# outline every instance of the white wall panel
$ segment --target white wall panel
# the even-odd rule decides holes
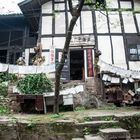
[[[120,7],[123,9],[133,8],[132,7],[131,1],[120,1]]]
[[[52,38],[41,38],[42,49],[44,50],[45,49],[50,49],[52,45]]]
[[[65,20],[65,13],[63,12],[59,12],[55,14],[55,33],[58,34],[64,34],[65,32],[65,23],[66,25]]]
[[[108,36],[98,36],[98,48],[101,52],[102,53],[100,57],[100,59],[106,62],[111,64],[112,63],[111,50],[110,37]]]
[[[110,32],[113,33],[121,33],[121,26],[120,22],[119,13],[117,12],[108,12],[109,16]]]
[[[42,5],[42,13],[52,13],[52,1],[48,2]]]
[[[55,10],[59,10],[57,11],[61,10],[65,10],[65,4],[63,3],[57,3],[59,4],[55,4]]]
[[[122,12],[123,19],[124,25],[125,33],[136,33],[136,29],[133,16],[132,12]]]
[[[125,68],[126,69],[127,68],[125,54],[125,50],[124,46],[123,37],[121,36],[112,36],[113,51],[114,63],[115,65],[121,67],[121,68]]]
[[[107,20],[106,12],[102,11],[101,12],[97,11],[96,12],[96,20],[97,32],[100,33],[108,33],[108,29]]]
[[[45,62],[41,65],[45,65],[50,64],[50,52],[42,52],[42,56],[46,57],[45,58]]]
[[[140,32],[140,14],[136,14],[136,17],[138,25],[139,30]]]
[[[47,34],[52,34],[52,16],[43,16],[42,19],[42,35]]]
[[[80,34],[80,20],[79,17],[74,28],[73,33],[74,34]],[[72,17],[70,13],[68,13],[68,20],[69,24]]]
[[[130,61],[129,64],[129,68],[132,70],[139,70],[140,72],[140,62],[134,62]]]
[[[82,24],[82,33],[93,33],[93,28],[92,15],[91,11],[83,11],[81,12]]]
[[[65,38],[66,37],[54,37],[53,39],[55,48],[58,48],[63,49],[64,48]]]
[[[29,49],[25,49],[25,64],[28,65],[29,65],[29,56],[30,50]]]
[[[118,8],[118,0],[106,0],[107,8]]]

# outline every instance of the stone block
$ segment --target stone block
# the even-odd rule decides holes
[[[123,140],[130,140],[130,135],[129,131],[121,128],[109,128],[105,129],[101,129],[100,132],[101,137],[105,138],[103,139],[106,140],[120,140],[118,139]]]

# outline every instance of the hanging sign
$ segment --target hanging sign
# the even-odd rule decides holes
[[[88,77],[93,77],[93,67],[92,54],[92,49],[88,49],[87,52],[87,57],[88,71]]]
[[[91,46],[95,45],[95,39],[93,35],[80,35],[78,36],[72,36],[71,43],[70,41],[70,46]]]

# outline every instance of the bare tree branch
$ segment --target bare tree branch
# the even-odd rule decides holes
[[[73,15],[73,7],[72,0],[68,0],[69,8],[71,15]]]
[[[77,11],[79,13],[80,13],[83,7],[84,3],[85,0],[80,0],[79,5]]]

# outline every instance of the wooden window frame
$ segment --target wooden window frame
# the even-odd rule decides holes
[[[130,61],[140,61],[140,44],[135,44],[133,45],[132,45],[128,48],[129,58]],[[130,52],[133,48],[133,51],[136,51],[134,52]],[[134,58],[132,58],[133,55]]]

